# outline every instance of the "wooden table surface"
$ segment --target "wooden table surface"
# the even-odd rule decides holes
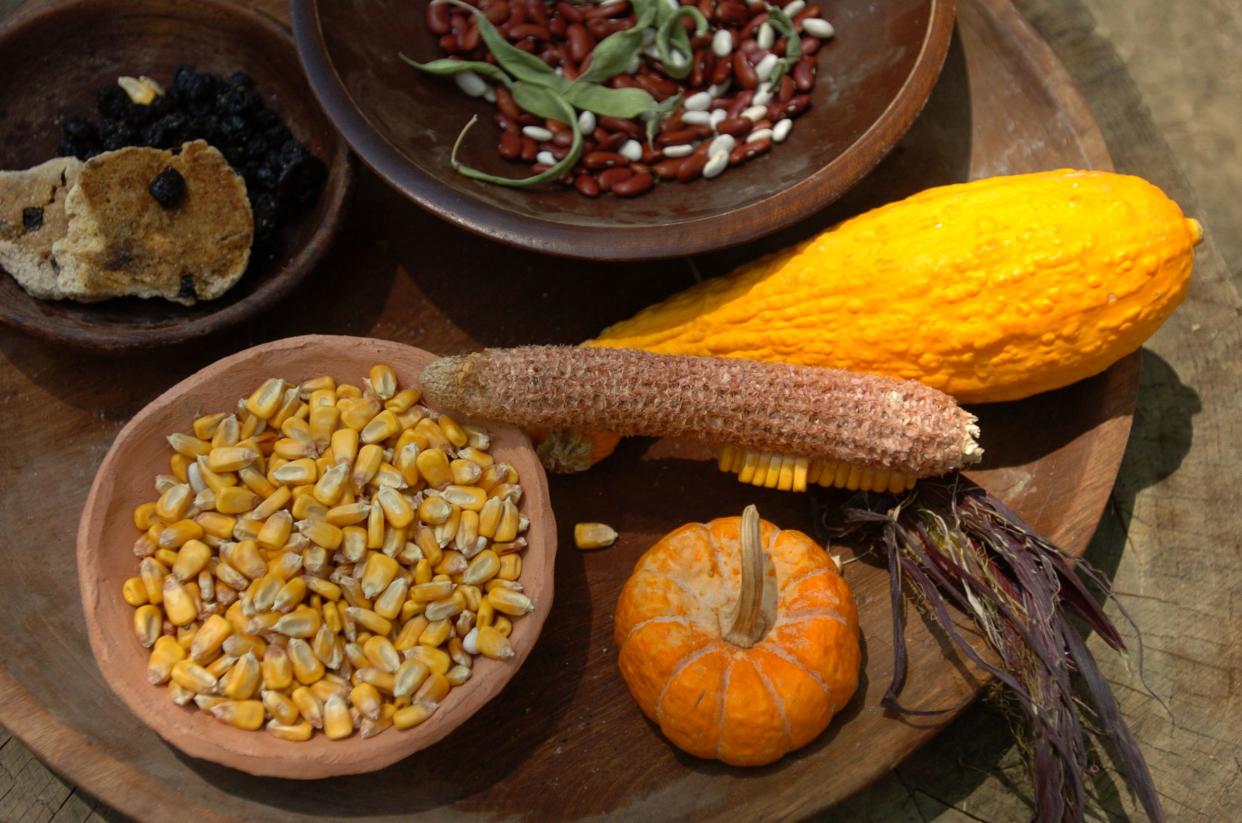
[[[1240,671],[1242,541],[1237,534],[1242,517],[1233,514],[1221,491],[1233,478],[1240,432],[1235,412],[1242,369],[1237,275],[1242,259],[1242,243],[1237,232],[1242,212],[1231,200],[1242,173],[1228,142],[1221,146],[1220,123],[1237,123],[1237,58],[1222,66],[1215,57],[1242,25],[1242,13],[1226,0],[1216,0],[1172,17],[1152,0],[1018,0],[1020,6],[1077,79],[1104,132],[1118,170],[1142,175],[1158,183],[1208,228],[1188,302],[1145,348],[1141,392],[1131,441],[1108,511],[1087,557],[1112,572],[1118,593],[1146,635],[1146,680],[1168,706],[1168,711],[1146,696],[1126,666],[1092,643],[1149,761],[1171,820],[1224,820],[1236,816],[1232,792],[1242,778],[1242,701],[1236,683]],[[1029,816],[1030,791],[1006,721],[994,701],[983,700],[888,777],[824,816],[834,820],[1017,820]],[[125,819],[64,783],[0,729],[0,821]],[[1097,819],[1133,815],[1134,805],[1104,756],[1091,815]],[[0,356],[11,357],[10,332],[0,333]],[[1232,254],[1228,266],[1217,252],[1215,238]],[[0,456],[0,474],[13,477],[22,467],[5,466]],[[1134,60],[1129,74],[1118,52]],[[0,0],[0,14],[18,4]],[[1165,139],[1185,149],[1175,154]]]

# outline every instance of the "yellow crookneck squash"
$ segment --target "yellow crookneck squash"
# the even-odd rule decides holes
[[[968,403],[1013,400],[1067,385],[1100,372],[1134,350],[1159,327],[1185,296],[1201,228],[1158,188],[1138,177],[1099,172],[1063,170],[994,178],[932,189],[844,222],[795,247],[760,258],[723,277],[706,281],[611,327],[586,345],[644,349],[660,353],[739,357],[845,369],[919,380]]]

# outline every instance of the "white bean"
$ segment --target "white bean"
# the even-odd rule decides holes
[[[524,135],[538,142],[546,142],[552,140],[553,134],[550,130],[539,126],[525,126],[522,130]]]
[[[680,158],[688,156],[693,152],[694,147],[689,144],[678,144],[664,147],[662,152],[664,157],[673,158]]]
[[[759,27],[756,37],[757,45],[762,49],[770,49],[774,43],[775,37],[775,33],[773,28],[770,23],[764,22]]]
[[[786,118],[777,122],[772,130],[772,138],[775,143],[783,143],[791,131],[793,124],[792,119]]]
[[[496,98],[494,90],[488,87],[482,96],[485,101],[493,104],[496,102]]]
[[[549,151],[545,150],[537,153],[536,158],[537,163],[548,165],[555,165],[557,161],[554,155]]]
[[[714,35],[712,41],[712,49],[715,55],[720,58],[726,57],[731,54],[733,47],[733,35],[728,29],[720,29]]]
[[[708,151],[709,157],[713,156],[722,151],[727,154],[732,151],[736,144],[736,140],[732,135],[726,134],[722,134],[713,139]]]
[[[670,68],[680,69],[689,64],[689,58],[680,49],[672,49],[670,52]]]
[[[684,102],[684,107],[687,112],[704,111],[708,109],[713,98],[706,92],[698,92],[687,97]]]
[[[805,33],[819,39],[828,39],[833,37],[835,33],[835,29],[829,21],[821,18],[807,18],[802,21],[802,28]]]
[[[762,105],[755,105],[746,109],[742,112],[742,116],[755,122],[766,117],[767,113],[767,107]]]
[[[579,129],[584,135],[588,135],[592,133],[596,130],[597,124],[596,116],[592,111],[585,110],[580,113],[578,120]]]
[[[623,144],[617,152],[632,162],[637,162],[641,160],[643,155],[643,150],[642,145],[638,140],[630,139]]]
[[[641,65],[641,61],[639,55],[634,55],[626,69],[626,74],[633,75],[637,73]]]
[[[770,140],[773,136],[773,130],[770,128],[761,128],[753,131],[747,136],[746,141],[748,143],[753,143],[765,140]]]
[[[787,16],[791,18],[795,16],[805,9],[806,3],[802,0],[795,0],[784,7],[783,11]]]
[[[711,112],[709,122],[710,127],[715,130],[723,120],[727,119],[728,113],[726,109],[716,109]]]
[[[717,177],[728,167],[729,159],[729,151],[719,151],[711,154],[709,159],[702,172],[703,177],[709,179]]]
[[[779,59],[777,55],[770,53],[763,57],[755,67],[755,73],[759,80],[764,81],[770,79]]]
[[[691,125],[710,125],[712,114],[706,111],[686,111],[682,116],[682,122]]]
[[[757,87],[752,99],[752,105],[767,105],[772,100],[772,91],[770,83],[764,82]]]
[[[488,91],[488,87],[486,83],[479,75],[472,71],[466,70],[455,75],[455,81],[461,91],[472,97],[480,97]]]

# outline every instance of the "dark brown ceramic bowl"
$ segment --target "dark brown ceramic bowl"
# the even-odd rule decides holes
[[[399,51],[424,61],[441,55],[423,22],[427,0],[310,0],[292,3],[294,35],[311,84],[327,112],[362,159],[408,197],[453,223],[499,240],[538,251],[585,258],[614,260],[663,258],[704,252],[759,238],[824,208],[869,172],[907,130],[927,100],[946,55],[953,27],[954,0],[817,0],[838,33],[820,52],[812,109],[797,120],[789,140],[766,155],[714,179],[687,184],[662,184],[656,191],[631,200],[603,197],[593,200],[556,185],[537,190],[507,188],[474,181],[452,172],[448,159],[455,137],[474,113],[482,120],[465,141],[461,157],[474,165],[510,177],[523,176],[526,167],[501,161],[496,154],[497,133],[490,104],[465,97],[451,80],[422,75],[399,60]]]
[[[275,341],[227,357],[183,380],[147,405],[121,430],[101,464],[84,507],[77,536],[77,565],[86,627],[95,658],[106,682],[139,718],[170,743],[190,755],[257,775],[312,779],[377,770],[437,742],[460,725],[502,690],[532,650],[552,605],[556,532],[545,474],[528,437],[516,427],[480,422],[492,435],[491,453],[519,470],[524,492],[521,508],[530,520],[520,579],[537,610],[514,621],[511,642],[517,655],[506,662],[477,657],[470,680],[451,691],[431,718],[410,730],[390,729],[369,740],[357,735],[335,742],[318,733],[306,743],[281,740],[266,731],[246,731],[227,726],[192,707],[175,706],[164,687],[149,684],[145,671],[148,654],[133,636],[133,611],[120,595],[124,580],[136,574],[138,560],[131,551],[135,535],[131,510],[152,497],[154,475],[168,470],[167,433],[186,430],[197,412],[229,408],[265,378],[275,375],[295,383],[323,373],[355,382],[377,361],[391,364],[403,385],[415,385],[420,370],[435,356],[404,344],[356,337],[311,335]]]
[[[96,119],[95,90],[122,75],[146,75],[166,84],[179,63],[192,63],[198,70],[227,75],[242,69],[254,78],[257,91],[298,137],[328,166],[330,176],[315,202],[297,213],[282,230],[280,255],[275,262],[248,273],[221,298],[187,308],[162,300],[120,299],[91,304],[33,299],[7,273],[0,269],[0,321],[49,340],[97,350],[122,350],[153,347],[193,339],[224,329],[274,304],[307,275],[324,253],[340,221],[353,178],[347,147],[309,92],[288,33],[266,17],[219,0],[71,0],[35,6],[4,21],[0,32],[0,169],[24,169],[56,155],[63,119],[76,114]]]

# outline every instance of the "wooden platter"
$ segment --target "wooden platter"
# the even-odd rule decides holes
[[[259,820],[440,817],[564,819],[603,814],[639,819],[805,816],[822,810],[889,770],[972,699],[981,681],[912,612],[906,635],[912,658],[906,704],[950,710],[935,718],[887,717],[878,705],[892,665],[887,573],[867,557],[845,568],[863,612],[866,669],[861,693],[819,741],[772,767],[743,772],[679,755],[641,716],[616,673],[611,627],[615,598],[635,559],[654,539],[684,521],[737,513],[749,501],[785,529],[813,527],[805,497],[745,488],[701,462],[704,452],[668,442],[628,441],[612,459],[584,476],[551,479],[552,497],[564,546],[575,521],[604,520],[624,534],[617,547],[597,553],[563,552],[557,563],[557,601],[529,661],[496,700],[442,743],[376,774],[305,783],[256,778],[186,757],[164,744],[121,704],[103,684],[88,647],[73,568],[74,527],[92,477],[113,436],[129,417],[163,389],[214,359],[259,341],[308,332],[372,335],[442,352],[529,342],[573,342],[692,281],[691,269],[679,260],[625,267],[548,258],[495,245],[437,221],[365,173],[337,244],[314,275],[282,307],[226,338],[198,347],[115,360],[71,353],[10,332],[0,333],[0,405],[11,425],[0,473],[0,548],[8,571],[0,580],[0,720],[57,770],[112,806],[144,819]],[[1007,0],[961,0],[958,35],[926,112],[891,156],[856,189],[818,217],[759,244],[695,260],[706,275],[868,207],[935,185],[985,175],[1069,166],[1109,168],[1102,138],[1066,73]],[[1125,447],[1137,386],[1137,356],[1096,378],[1028,401],[980,408],[988,462],[977,478],[1065,546],[1081,553],[1097,523]],[[262,8],[283,20],[287,10],[274,1]]]

